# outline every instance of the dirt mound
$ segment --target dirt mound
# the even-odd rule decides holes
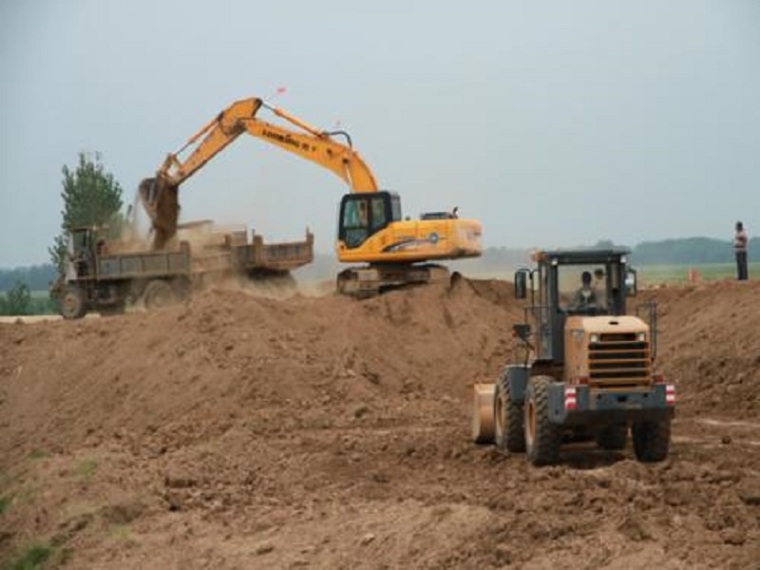
[[[551,567],[671,568],[750,567],[760,559],[760,445],[755,438],[758,412],[752,405],[740,406],[743,423],[726,422],[733,405],[749,401],[758,366],[752,363],[740,383],[730,355],[758,353],[756,285],[731,283],[643,292],[661,304],[660,364],[677,381],[684,412],[679,412],[671,459],[653,467],[632,462],[630,449],[618,454],[570,447],[557,467],[533,469],[522,458],[473,445],[470,440],[471,384],[492,379],[512,356],[511,325],[523,317],[508,282],[463,280],[453,291],[434,287],[396,291],[362,303],[336,296],[270,299],[242,291],[210,291],[181,306],[159,311],[83,321],[0,326],[0,562],[16,559],[35,546],[53,567],[272,568],[432,568]],[[725,383],[705,381],[698,364],[729,374]]]
[[[336,296],[321,298],[294,297],[283,303],[241,292],[213,291],[196,298],[191,304],[159,312],[77,323],[61,323],[43,328],[21,327],[0,329],[4,346],[15,350],[3,356],[2,373],[11,380],[3,387],[14,399],[4,402],[26,419],[11,426],[11,437],[62,450],[79,444],[86,435],[124,429],[141,431],[154,425],[165,431],[175,420],[193,426],[200,417],[224,417],[254,403],[266,412],[270,404],[289,405],[289,401],[304,405],[295,416],[303,421],[341,422],[353,417],[355,405],[367,405],[375,415],[384,413],[387,393],[464,397],[473,383],[494,374],[508,357],[510,345],[507,329],[515,311],[495,305],[464,288],[451,294],[441,287],[392,293],[363,303]],[[54,430],[43,420],[55,412],[58,420]],[[20,385],[34,385],[34,390],[17,390]],[[49,353],[40,352],[41,345],[50,347]],[[307,403],[316,401],[323,403],[319,408]]]
[[[723,415],[739,418],[760,416],[760,303],[760,282],[719,281],[697,285],[683,285],[663,288],[645,292],[645,297],[654,299],[658,304],[660,323],[661,350],[658,359],[665,373],[678,383],[679,399],[686,413],[699,414]]]

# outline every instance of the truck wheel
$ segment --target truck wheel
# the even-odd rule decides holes
[[[526,448],[524,425],[524,407],[522,403],[518,403],[512,400],[507,385],[506,377],[502,377],[496,384],[494,399],[494,439],[498,448],[511,452],[524,452]]]
[[[144,303],[146,308],[150,310],[162,308],[172,305],[176,302],[176,296],[172,288],[167,282],[160,280],[154,280],[149,283],[146,288],[144,294]]]
[[[537,376],[530,378],[526,392],[524,420],[525,426],[525,442],[528,459],[534,466],[548,465],[556,462],[559,456],[560,436],[559,427],[551,422],[549,416],[549,403],[548,399],[549,387],[553,379],[547,376]]]
[[[635,455],[638,460],[642,462],[657,462],[666,459],[669,451],[671,420],[667,420],[655,421],[637,422],[632,425],[632,436]]]
[[[618,451],[624,449],[626,445],[628,436],[628,428],[627,424],[611,424],[603,427],[596,435],[596,441],[598,446],[603,449],[613,451]]]
[[[59,310],[64,319],[78,319],[83,317],[87,311],[84,293],[79,287],[71,286],[66,288],[63,294],[60,298],[59,305]]]

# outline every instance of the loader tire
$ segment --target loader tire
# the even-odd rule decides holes
[[[623,450],[626,445],[628,437],[628,428],[627,424],[613,424],[605,426],[596,434],[596,441],[598,446],[605,450],[616,451]]]
[[[515,402],[510,395],[505,374],[497,381],[494,397],[494,440],[497,447],[503,450],[515,453],[524,452],[526,448],[524,425],[524,407],[522,403]]]
[[[59,310],[64,319],[78,319],[83,317],[87,311],[84,292],[79,287],[73,286],[69,286],[65,290],[59,301]]]
[[[552,377],[544,376],[535,376],[530,379],[527,387],[524,408],[525,440],[528,459],[535,466],[549,465],[557,462],[559,456],[560,438],[560,431],[558,426],[550,421],[549,414],[549,387],[553,381]]]
[[[162,280],[154,280],[149,283],[146,288],[144,294],[144,303],[146,308],[150,310],[164,308],[176,303],[176,295],[170,284]]]
[[[632,436],[635,455],[638,461],[645,462],[656,462],[665,460],[668,456],[670,440],[671,423],[669,419],[664,419],[666,420],[638,422],[632,424]]]

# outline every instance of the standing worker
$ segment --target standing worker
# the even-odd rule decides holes
[[[737,267],[737,279],[741,281],[748,279],[747,257],[747,246],[748,240],[746,232],[741,221],[737,221],[735,227],[735,234],[733,243]]]

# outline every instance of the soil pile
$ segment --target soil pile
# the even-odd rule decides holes
[[[685,413],[729,416],[738,419],[760,416],[760,316],[760,282],[719,281],[695,285],[683,285],[663,288],[646,292],[645,297],[654,299],[658,303],[659,326],[661,349],[658,360],[666,375],[677,383],[680,403]]]
[[[671,568],[752,567],[760,558],[760,442],[756,441],[758,410],[747,403],[759,377],[750,355],[760,353],[760,341],[747,314],[760,311],[757,286],[729,283],[645,292],[642,297],[660,302],[660,365],[677,382],[681,403],[670,460],[658,465],[636,464],[629,448],[620,453],[568,447],[559,466],[535,470],[520,455],[510,456],[470,443],[471,384],[493,379],[512,357],[511,325],[522,318],[522,307],[512,299],[512,285],[498,281],[464,281],[453,291],[435,287],[397,291],[362,303],[336,296],[269,299],[238,291],[210,291],[184,305],[157,312],[83,321],[0,326],[0,561],[14,560],[38,541],[52,565],[82,568],[447,568],[550,567]],[[708,382],[698,364],[723,377],[724,382]],[[744,365],[731,359],[745,353]]]

